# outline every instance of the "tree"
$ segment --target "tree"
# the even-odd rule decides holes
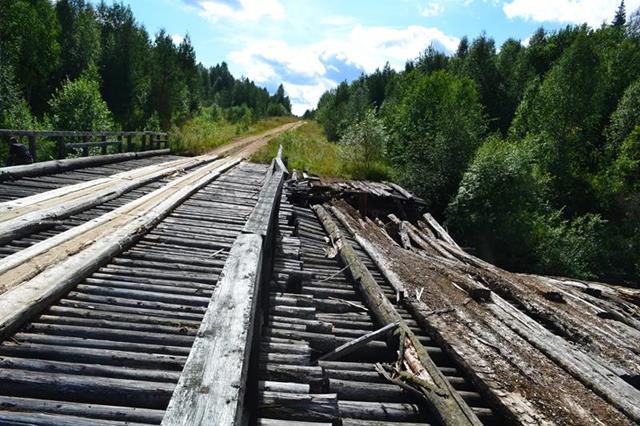
[[[617,10],[614,18],[612,22],[612,26],[617,28],[621,28],[625,26],[626,20],[626,15],[625,4],[624,0],[622,0]]]
[[[47,106],[46,101],[52,91],[51,82],[58,69],[60,62],[60,46],[58,42],[59,24],[53,6],[49,0],[0,0],[1,19],[0,24],[0,50],[6,57],[7,63],[13,67],[19,87],[23,92],[32,109],[37,113],[45,112]]]
[[[611,115],[610,123],[606,129],[607,143],[607,149],[610,154],[615,156],[623,142],[634,130],[640,123],[640,79],[628,87],[618,105],[617,110]]]
[[[75,79],[90,66],[97,65],[100,59],[101,47],[100,32],[93,7],[82,0],[59,0],[56,4],[56,12],[61,30],[58,38],[61,49],[61,67],[60,72],[61,80],[65,78]]]
[[[405,77],[400,86],[397,103],[389,108],[387,124],[391,134],[390,157],[401,184],[405,185],[426,200],[430,211],[438,215],[443,212],[450,199],[454,195],[467,164],[478,146],[487,127],[486,121],[474,82],[468,78],[455,76],[443,71],[439,71],[426,75],[415,71]]]
[[[116,121],[125,129],[143,129],[147,121],[154,112],[153,107],[149,101],[151,86],[151,68],[152,52],[148,35],[145,30],[137,25],[130,7],[115,2],[111,6],[101,3],[97,10],[97,20],[100,27],[102,52],[99,68],[102,81],[102,90],[103,96],[113,114]]]
[[[2,64],[0,57],[0,128],[17,129],[35,129],[37,124],[32,116],[28,105],[24,99],[20,96],[20,92],[16,84],[12,68],[8,65]]]
[[[380,161],[383,158],[389,138],[382,120],[377,117],[371,108],[364,113],[362,120],[354,123],[346,129],[339,142],[342,148],[341,152],[344,158],[348,159],[348,164],[352,165],[356,172],[361,171],[365,174],[372,169],[375,163]]]
[[[57,91],[49,102],[51,109],[53,125],[58,130],[103,131],[112,130],[113,124],[110,111],[101,96],[98,82],[84,75],[76,80],[67,80],[61,89]]]
[[[509,113],[504,111],[504,91],[500,76],[496,63],[496,57],[495,44],[494,40],[483,34],[474,40],[464,60],[463,65],[462,72],[467,76],[476,82],[481,101],[485,108],[490,120],[490,126],[492,130],[500,129],[507,130]]]

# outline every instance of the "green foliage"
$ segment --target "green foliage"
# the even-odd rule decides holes
[[[38,113],[45,111],[47,98],[52,92],[49,82],[57,71],[60,61],[60,46],[58,40],[60,28],[52,5],[49,0],[0,0],[0,50],[15,71],[20,89],[31,106]]]
[[[15,85],[19,97],[27,101],[26,107],[18,100],[12,104],[21,105],[14,122],[23,123],[26,111],[33,111],[41,122],[50,114],[50,97],[69,80],[74,81],[89,72],[95,72],[95,79],[99,80],[102,96],[112,113],[116,126],[128,130],[142,129],[157,118],[161,129],[168,130],[185,122],[203,106],[219,105],[224,108],[246,105],[251,111],[251,120],[258,120],[270,114],[291,116],[291,102],[281,85],[273,96],[247,79],[235,79],[224,63],[208,69],[198,62],[191,40],[186,35],[177,47],[166,31],[162,30],[151,40],[145,28],[136,21],[130,8],[121,2],[101,2],[95,7],[90,0],[0,0],[0,50],[2,63],[15,71]],[[243,121],[237,131],[247,128],[248,124]]]
[[[389,150],[391,162],[400,182],[427,200],[430,209],[436,214],[441,214],[451,198],[455,193],[468,161],[479,145],[486,128],[486,122],[483,114],[475,84],[468,78],[454,76],[444,71],[440,71],[427,75],[416,72],[410,73],[403,82],[401,94],[397,103],[389,107],[388,114],[389,131],[393,134]]]
[[[606,130],[607,142],[607,147],[610,153],[617,151],[622,143],[636,127],[640,122],[640,78],[628,87],[618,105],[617,109],[611,116],[610,122]]]
[[[341,149],[341,155],[344,160],[344,164],[349,168],[351,175],[369,179],[375,178],[379,178],[386,175],[385,171],[384,158],[386,147],[389,142],[389,138],[383,123],[375,114],[374,110],[368,110],[360,121],[352,124],[344,133],[339,142]]]
[[[394,73],[387,67],[326,92],[319,102],[316,115],[330,141],[353,138],[350,132],[372,106],[386,125],[389,138],[386,151],[395,179],[425,198],[432,213],[445,216],[460,242],[474,247],[481,256],[515,270],[567,275],[638,284],[640,273],[640,9],[627,16],[622,2],[612,24],[593,29],[586,25],[569,26],[550,33],[541,28],[532,35],[527,46],[508,38],[497,52],[494,41],[483,33],[472,41],[463,36],[455,54],[448,56],[431,46],[416,58],[407,61],[404,72]],[[363,162],[345,156],[343,170]],[[486,129],[493,133],[485,138]]]
[[[465,240],[476,247],[480,256],[515,270],[521,270],[525,264],[527,271],[562,274],[584,278],[593,278],[593,271],[599,255],[599,241],[604,223],[598,215],[587,214],[570,221],[563,220],[561,211],[552,209],[547,201],[550,190],[551,177],[544,170],[544,148],[549,142],[536,138],[528,138],[516,144],[494,137],[488,139],[478,151],[464,176],[457,194],[448,208],[448,223],[455,234],[465,236]]]
[[[55,128],[63,130],[105,131],[113,129],[113,124],[110,111],[101,96],[98,82],[82,75],[81,77],[73,81],[69,80],[55,93],[50,102],[53,123]]]
[[[343,162],[339,146],[334,143],[328,142],[323,133],[323,129],[315,122],[309,122],[299,128],[270,140],[268,144],[251,157],[252,161],[270,163],[277,153],[279,146],[283,146],[283,156],[288,163],[289,168],[329,177],[351,177],[343,168]]]

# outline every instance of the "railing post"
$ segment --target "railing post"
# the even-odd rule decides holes
[[[82,149],[83,153],[83,157],[88,157],[89,155],[89,148],[88,146],[84,146]],[[86,143],[87,141],[88,143],[88,136],[84,135],[83,137],[82,135],[82,141]]]
[[[66,149],[65,145],[64,136],[59,136],[56,138],[57,148],[57,158],[60,159],[64,159],[66,156]]]
[[[101,153],[102,155],[106,155],[107,153],[107,145],[105,144],[104,143],[101,147]],[[102,135],[101,138],[101,142],[107,142],[107,137],[106,135]]]
[[[123,138],[122,134],[118,134],[117,137],[118,144],[117,147],[118,153],[122,153],[123,151]]]
[[[33,162],[37,162],[37,148],[36,135],[31,133],[28,137],[28,148],[32,158]]]
[[[143,133],[141,137],[141,151],[145,151],[146,149],[146,133]]]
[[[133,147],[132,148],[132,143],[133,135],[129,134],[128,134],[126,138],[127,139],[127,143],[126,150],[127,152],[131,152]]]

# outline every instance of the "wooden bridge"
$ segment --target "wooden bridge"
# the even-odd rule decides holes
[[[296,125],[288,125],[204,156],[188,158],[172,155],[165,149],[52,161],[0,169],[0,425],[110,425],[133,424],[196,425],[371,425],[632,424],[640,422],[640,298],[637,291],[596,283],[507,273],[465,252],[425,210],[425,202],[392,183],[325,181],[288,169],[280,155],[269,165],[251,164],[244,159],[268,139]]]

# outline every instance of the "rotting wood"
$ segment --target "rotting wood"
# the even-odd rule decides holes
[[[426,376],[431,382],[431,386],[421,382],[420,387],[435,416],[445,425],[481,425],[480,421],[470,408],[447,381],[429,357],[427,351],[409,328],[382,291],[347,240],[343,238],[336,224],[330,215],[322,206],[316,205],[311,207],[317,215],[344,263],[350,265],[349,271],[354,279],[358,284],[367,304],[380,323],[385,325],[398,322],[402,347],[407,349],[403,355],[414,349],[418,362],[418,370],[409,368],[423,380]]]
[[[318,360],[321,361],[334,361],[343,357],[357,350],[364,345],[371,341],[380,337],[385,336],[395,330],[400,325],[397,323],[391,323],[377,330],[357,338],[347,343],[342,345],[330,352],[321,356]]]

